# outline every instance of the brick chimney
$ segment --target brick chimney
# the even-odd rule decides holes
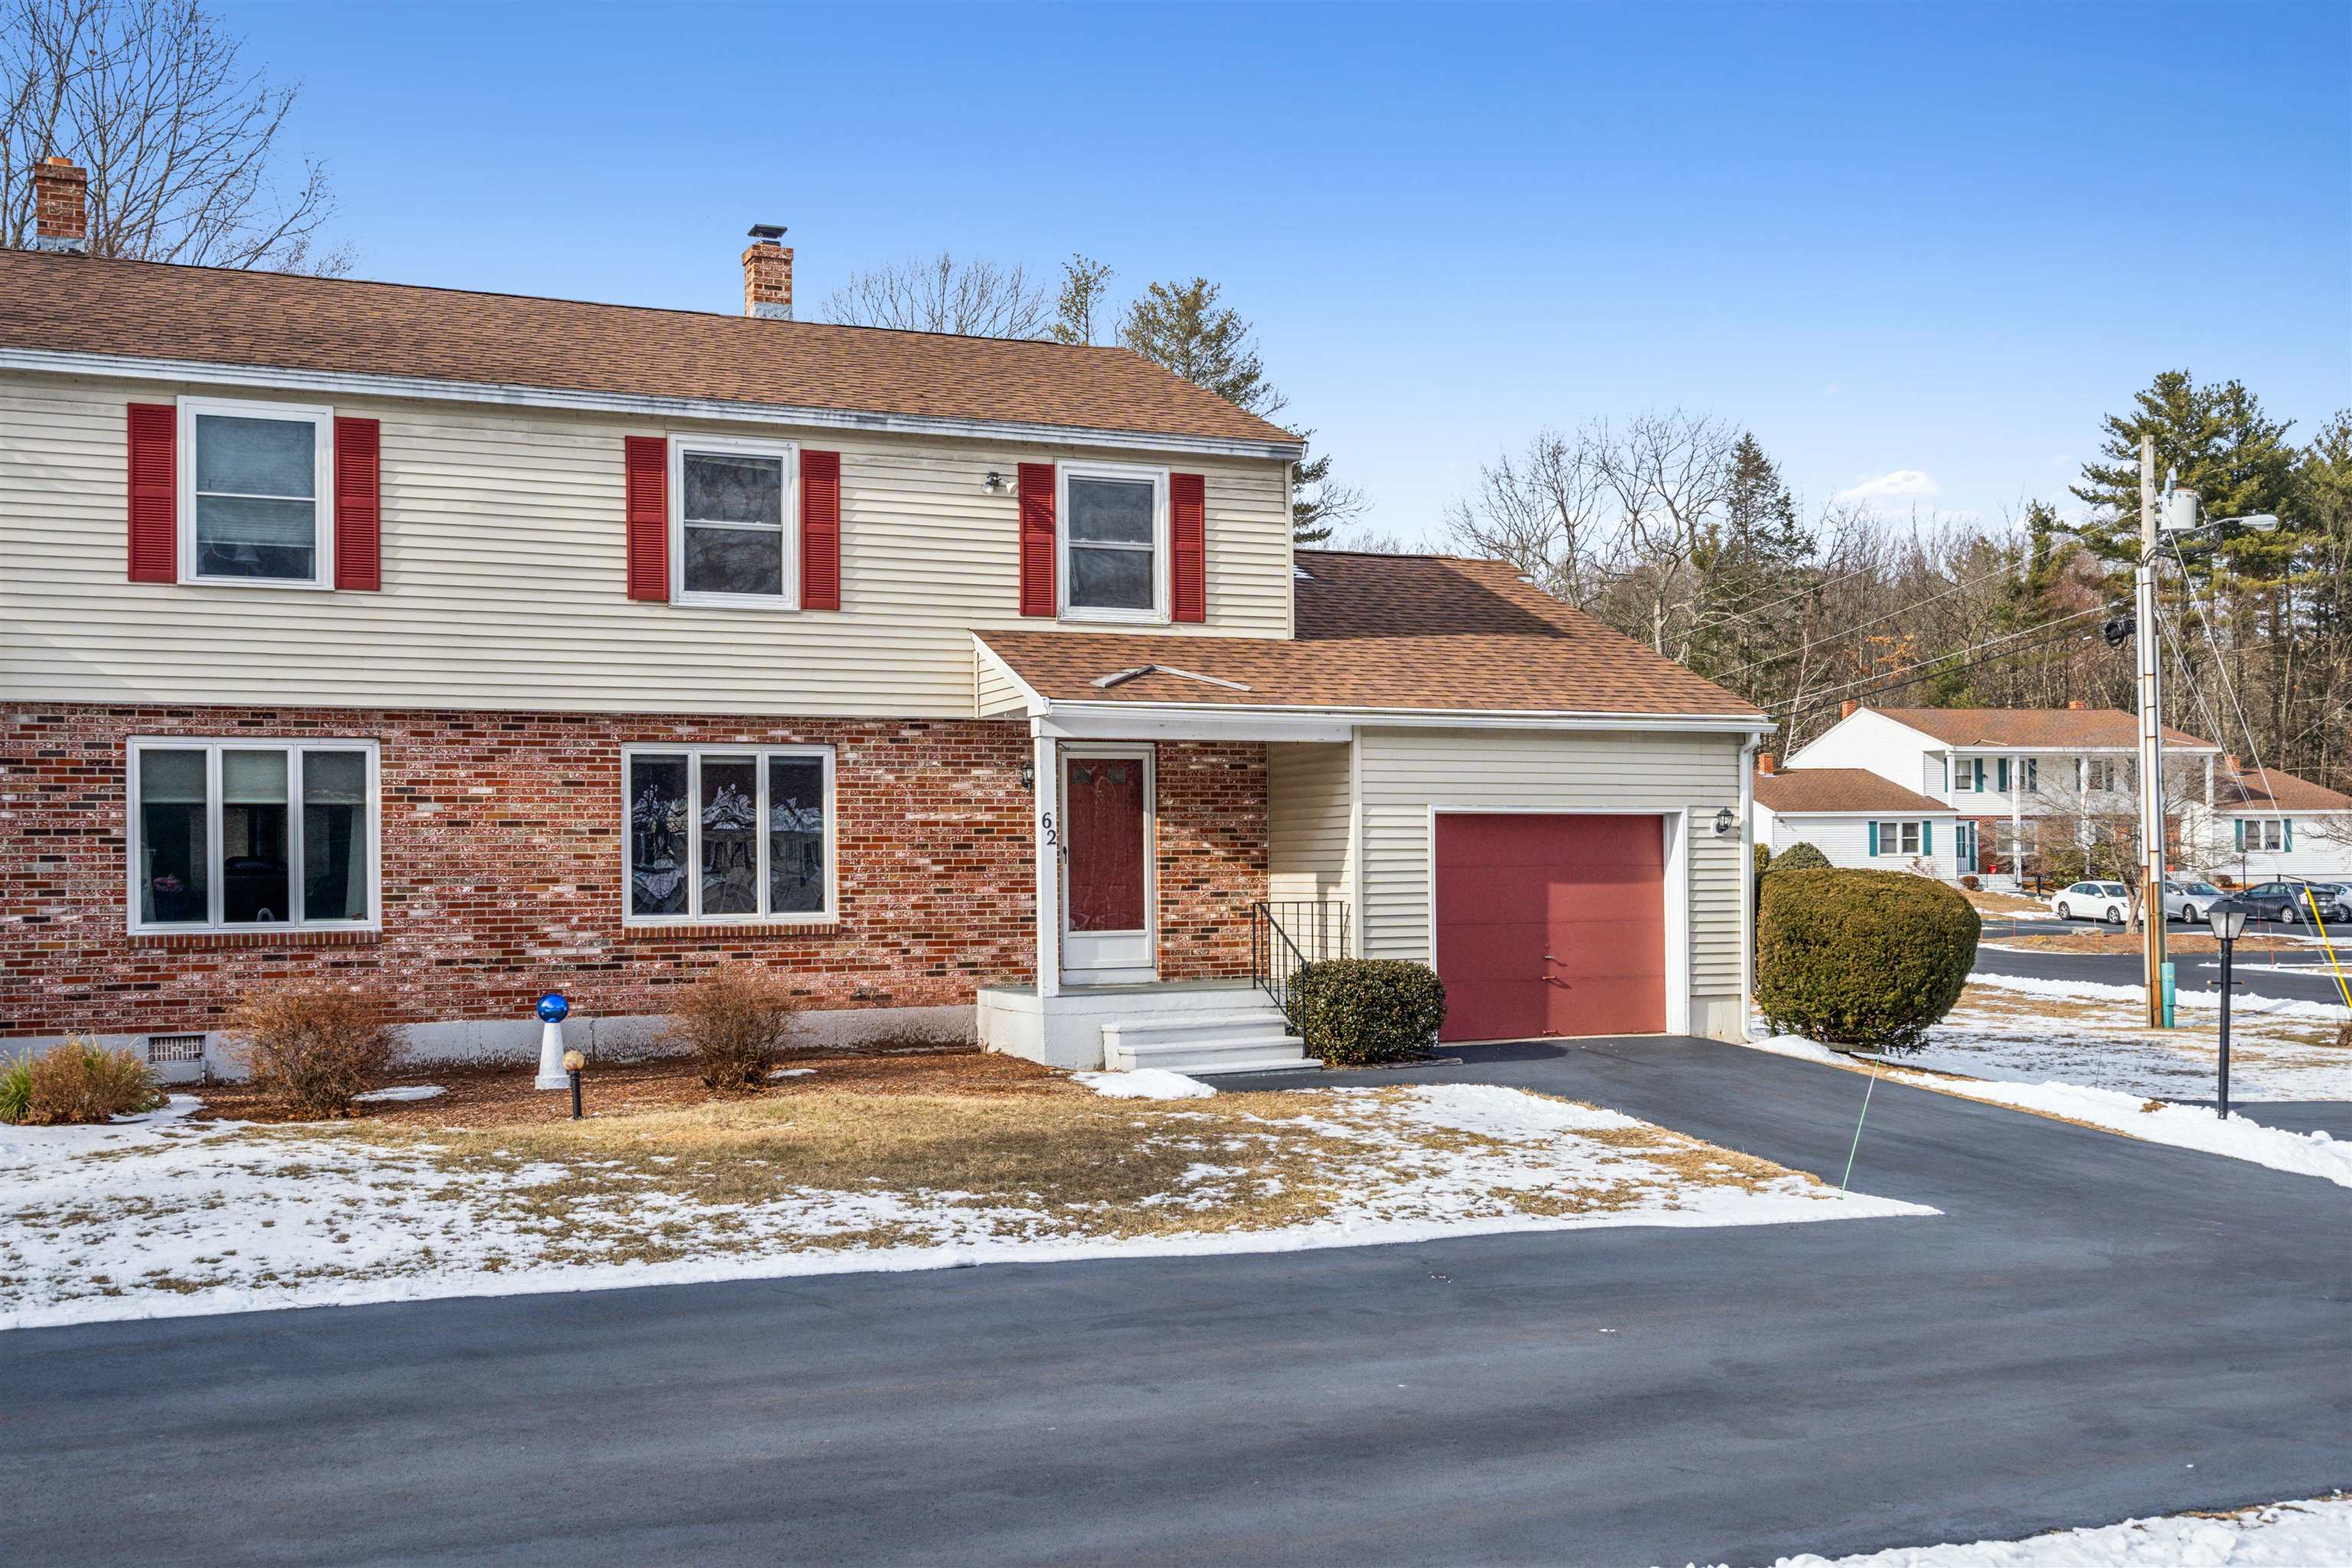
[[[2089,705],[2087,701],[2077,700],[2070,700],[2065,706],[2069,711],[2082,711],[2088,710]]]
[[[1858,710],[1860,704],[1856,700],[1847,700],[1843,702],[1841,708],[1841,719],[1850,717]]]
[[[2233,753],[2225,755],[2224,762],[2227,772],[2232,775],[2239,774],[2242,770],[2240,756]]]
[[[744,274],[744,315],[751,317],[788,321],[793,319],[793,250],[779,243],[786,229],[782,225],[755,225],[748,231],[753,243],[741,253]]]
[[[33,249],[79,254],[88,251],[87,172],[64,157],[53,155],[43,160],[34,170],[36,225]]]
[[[1764,752],[1759,754],[1757,761],[1758,772],[1763,775],[1772,775],[1776,773],[1777,758],[1774,753]]]

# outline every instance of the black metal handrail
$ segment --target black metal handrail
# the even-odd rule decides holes
[[[1259,900],[1252,904],[1252,982],[1267,994],[1289,1019],[1292,984],[1299,970],[1311,963],[1348,956],[1349,909],[1344,902],[1326,900]]]

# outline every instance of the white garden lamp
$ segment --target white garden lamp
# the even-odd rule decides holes
[[[536,1012],[542,1024],[540,1060],[535,1088],[541,1090],[561,1090],[572,1088],[572,1079],[565,1069],[562,1025],[569,1011],[568,1000],[559,992],[549,992],[537,1002]]]
[[[2231,957],[2233,942],[2242,935],[2250,907],[2233,897],[2215,900],[2207,910],[2208,923],[2220,945],[2220,973],[2221,999],[2219,1036],[2217,1114],[2225,1121],[2228,1116],[2230,1009],[2231,995]]]

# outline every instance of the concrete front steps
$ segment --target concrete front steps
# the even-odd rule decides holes
[[[1281,1012],[1270,1005],[1114,1018],[1100,1025],[1105,1068],[1118,1071],[1160,1068],[1195,1076],[1297,1070],[1318,1065],[1304,1054],[1302,1039],[1290,1034]]]

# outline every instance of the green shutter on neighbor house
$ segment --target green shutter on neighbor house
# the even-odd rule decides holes
[[[2245,847],[2245,820],[2242,818],[2233,820],[2235,847],[2238,852],[2242,853]]]
[[[1879,855],[1879,834],[1878,824],[1874,819],[1867,823],[1868,836],[1868,853],[1872,858]]]
[[[1923,820],[1921,824],[1921,837],[1922,853],[1924,857],[1932,858],[1935,853],[1932,839],[1932,822]]]
[[[1997,787],[2000,792],[2008,793],[2011,787],[2011,761],[2007,758],[2000,758],[1997,764]]]
[[[1972,775],[1976,792],[1982,793],[1985,787],[1985,773],[1983,758],[1972,759]]]
[[[2294,849],[2292,827],[2292,820],[2282,817],[2281,821],[2282,832],[2282,851],[2291,853]]]

